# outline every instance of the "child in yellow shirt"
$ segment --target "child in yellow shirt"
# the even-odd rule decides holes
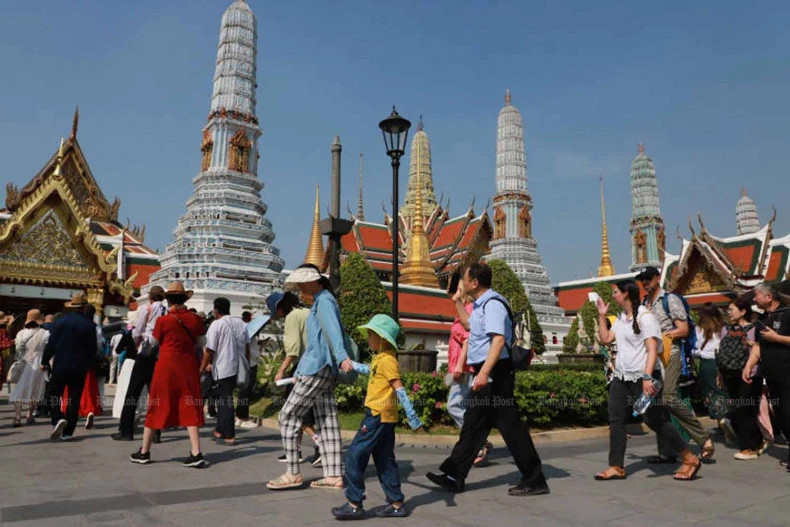
[[[346,495],[348,502],[332,509],[332,514],[339,519],[361,519],[366,516],[362,505],[365,490],[364,475],[371,453],[389,506],[375,514],[381,517],[405,517],[409,515],[405,507],[397,464],[394,456],[395,426],[398,420],[398,399],[404,408],[411,427],[415,430],[422,425],[402,384],[396,354],[398,336],[401,330],[397,322],[387,315],[377,314],[365,325],[358,328],[366,337],[371,351],[375,353],[370,366],[354,362],[354,370],[369,376],[365,405],[365,416],[356,435],[348,449],[345,462],[345,477],[347,481]]]

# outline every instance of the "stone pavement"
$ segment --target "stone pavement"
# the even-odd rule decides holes
[[[48,421],[16,429],[11,428],[12,411],[4,394],[0,401],[0,524],[16,527],[39,526],[100,526],[107,527],[147,525],[202,526],[334,525],[329,509],[343,502],[342,492],[327,490],[268,491],[264,482],[282,473],[284,465],[275,461],[282,451],[278,432],[265,428],[240,432],[237,447],[225,447],[208,440],[209,428],[203,428],[202,450],[212,466],[201,470],[183,468],[179,461],[189,453],[185,430],[164,431],[163,443],[152,448],[152,465],[131,465],[127,456],[139,446],[138,442],[113,442],[108,436],[117,429],[115,420],[100,416],[93,431],[78,428],[73,443],[50,442]],[[447,525],[620,525],[624,526],[659,525],[787,525],[790,512],[790,476],[777,463],[786,453],[786,446],[772,446],[766,455],[751,463],[732,460],[733,451],[717,443],[716,463],[706,464],[695,482],[677,482],[670,479],[674,467],[649,467],[642,458],[654,451],[653,436],[645,435],[631,439],[627,456],[628,480],[596,483],[592,476],[606,465],[607,440],[601,439],[539,445],[552,495],[532,498],[516,498],[506,495],[507,486],[519,479],[514,464],[501,448],[489,467],[471,470],[465,494],[454,495],[435,489],[425,477],[427,471],[436,469],[450,447],[398,447],[396,452],[412,517],[405,520],[368,520],[370,524]],[[368,474],[367,509],[383,505],[383,496],[371,464]],[[306,466],[302,469],[307,480],[321,477],[321,470]]]

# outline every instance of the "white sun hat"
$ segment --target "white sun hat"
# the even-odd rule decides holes
[[[289,274],[284,283],[284,288],[287,290],[291,290],[298,289],[297,284],[314,282],[318,281],[324,276],[315,269],[311,267],[303,267],[295,269],[291,274]]]

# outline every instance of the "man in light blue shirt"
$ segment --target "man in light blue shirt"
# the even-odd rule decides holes
[[[433,482],[451,492],[463,492],[464,481],[473,463],[475,456],[494,426],[500,431],[522,475],[519,483],[508,490],[508,494],[514,496],[532,496],[550,493],[542,470],[540,459],[532,441],[526,424],[518,415],[514,397],[515,375],[507,348],[512,342],[512,321],[504,298],[491,289],[492,277],[491,268],[484,264],[476,263],[468,267],[463,276],[463,289],[474,298],[474,308],[469,320],[470,328],[467,361],[476,375],[473,384],[459,440],[454,447],[452,453],[440,466],[440,473],[428,473],[427,477]]]

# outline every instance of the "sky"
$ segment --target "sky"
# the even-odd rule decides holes
[[[311,225],[315,184],[321,184],[322,210],[328,209],[332,139],[339,134],[343,148],[342,209],[356,209],[359,152],[364,153],[365,211],[367,220],[382,221],[382,205],[390,199],[391,173],[378,125],[394,105],[416,125],[421,114],[431,141],[435,193],[450,198],[451,216],[463,214],[474,198],[477,213],[494,193],[496,121],[507,87],[523,117],[529,191],[534,199],[533,231],[552,283],[591,276],[600,262],[600,212],[598,177],[604,177],[610,242],[616,271],[625,272],[630,264],[629,225],[631,210],[629,169],[641,141],[655,163],[669,252],[679,252],[676,230],[688,238],[688,218],[700,212],[711,234],[735,236],[735,205],[744,186],[757,204],[762,223],[778,208],[774,232],[781,236],[790,232],[790,127],[790,38],[788,2],[736,2],[440,1],[428,2],[310,1],[270,2],[248,0],[258,19],[258,115],[263,129],[258,176],[265,184],[262,194],[288,269],[303,262]],[[120,221],[147,225],[146,244],[163,251],[193,189],[192,178],[199,172],[201,133],[209,110],[220,19],[230,0],[138,0],[134,2],[38,0],[34,2],[0,2],[0,57],[4,66],[0,91],[0,183],[26,184],[57,149],[60,138],[69,135],[75,104],[80,110],[79,141],[104,195],[122,199]],[[408,170],[401,170],[401,194],[403,198]]]

